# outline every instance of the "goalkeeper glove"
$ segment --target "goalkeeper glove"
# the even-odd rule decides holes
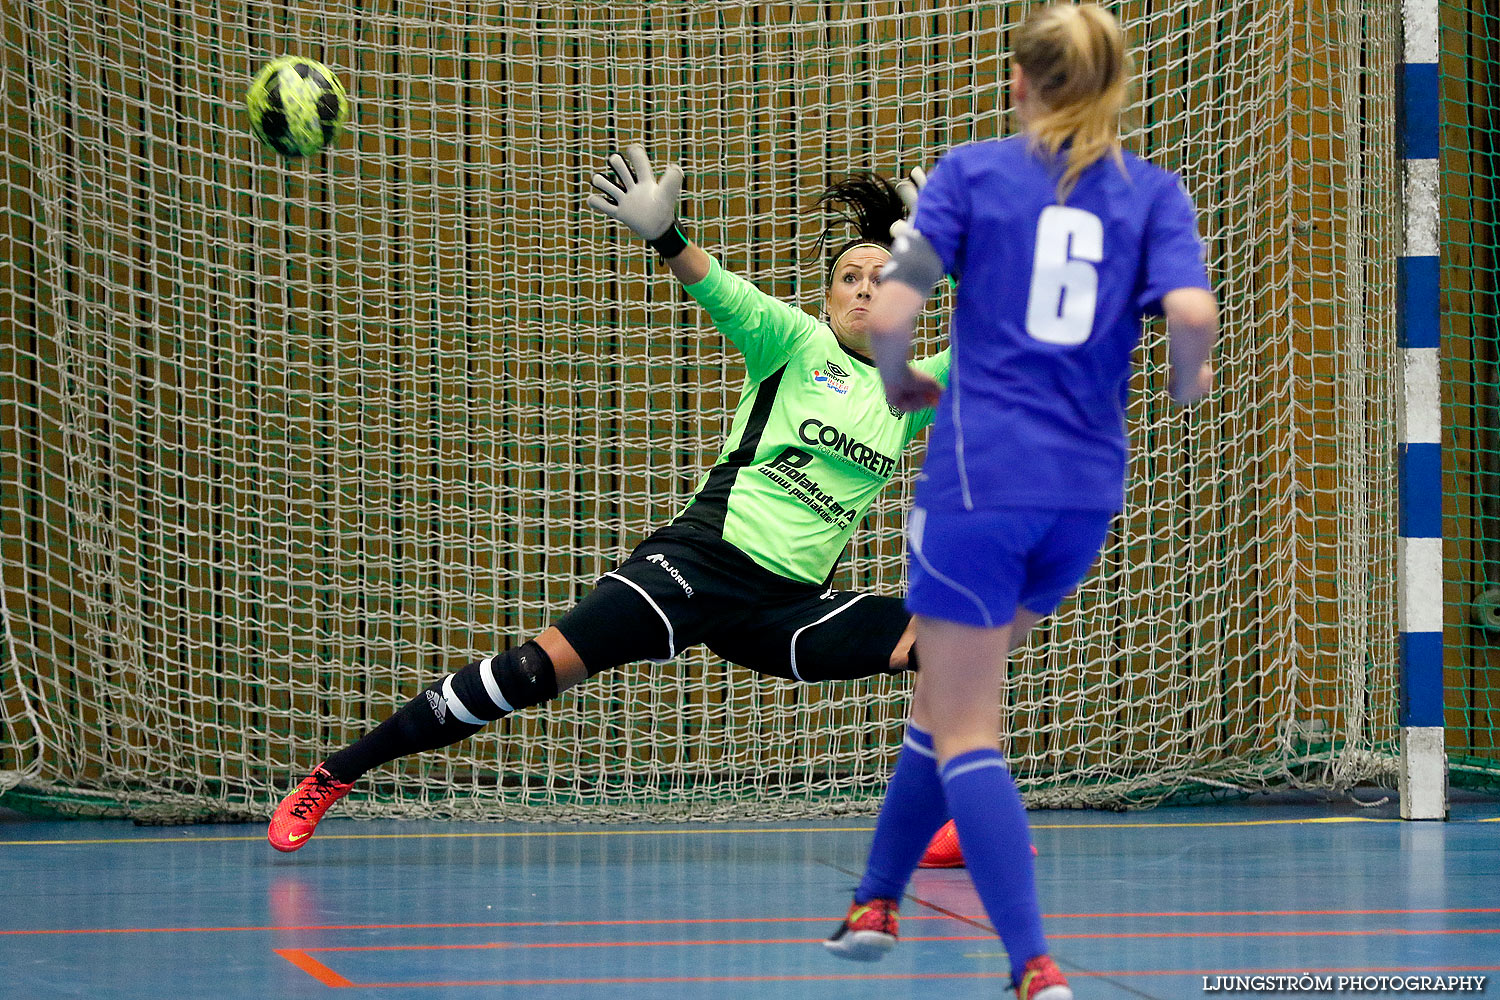
[[[919,191],[925,186],[927,178],[924,170],[919,165],[910,171],[909,178],[897,182],[896,187],[897,192],[905,206],[908,217],[916,210]]]
[[[894,240],[899,240],[914,230],[911,220],[917,207],[918,197],[927,180],[925,171],[919,166],[911,169],[908,179],[899,180],[894,186],[906,209],[906,217],[895,221],[890,228],[890,234]],[[953,275],[948,275],[949,286],[956,289],[957,283]]]
[[[626,225],[665,258],[675,257],[687,247],[688,242],[677,226],[676,207],[683,178],[682,169],[676,164],[667,165],[658,181],[646,152],[640,145],[632,144],[625,147],[625,157],[615,152],[607,158],[614,179],[595,172],[591,183],[600,193],[590,195],[586,202],[590,207]]]
[[[910,171],[909,179],[902,179],[896,183],[895,188],[906,209],[906,217],[893,223],[890,228],[890,235],[894,238],[900,238],[911,226],[910,220],[916,210],[919,192],[926,185],[926,172],[920,167],[915,167]]]

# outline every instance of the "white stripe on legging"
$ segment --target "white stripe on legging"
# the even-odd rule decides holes
[[[604,573],[604,576],[616,579],[632,588],[653,608],[663,621],[667,633],[668,651],[666,658],[659,660],[653,660],[653,662],[666,662],[676,656],[675,643],[675,638],[671,621],[650,595],[634,582],[612,571]]]
[[[462,721],[471,725],[485,726],[484,721],[472,715],[465,707],[457,696],[453,689],[453,674],[445,677],[442,687],[443,696],[450,712]]]
[[[944,768],[941,775],[943,781],[946,782],[964,774],[981,769],[993,767],[1005,770],[1006,766],[1003,760],[997,757],[971,761],[956,767],[949,766]]]
[[[505,698],[499,686],[493,671],[493,663],[494,657],[487,657],[480,662],[480,676],[487,694],[495,706],[508,713],[516,711]]]
[[[803,626],[794,632],[790,642],[789,661],[790,670],[796,680],[802,682],[806,682],[797,669],[796,660],[796,644],[799,636],[808,629],[825,622],[840,613],[855,605],[867,595],[860,594],[846,604],[836,608],[816,621]]]
[[[903,741],[903,745],[918,754],[930,759],[936,760],[936,755],[935,751],[916,742],[908,732]]]

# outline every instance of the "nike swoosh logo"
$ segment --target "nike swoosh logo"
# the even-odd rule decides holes
[[[310,833],[302,833],[300,834],[291,834],[288,838],[289,842],[295,843],[310,836]]]

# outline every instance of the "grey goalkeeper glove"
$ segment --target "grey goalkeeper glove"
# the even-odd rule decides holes
[[[894,238],[899,238],[911,228],[910,221],[916,210],[919,192],[925,185],[927,177],[922,167],[915,167],[910,171],[909,178],[898,181],[894,186],[906,209],[906,217],[893,223],[890,228],[890,235]]]
[[[625,149],[625,156],[614,152],[606,160],[614,178],[596,172],[590,180],[599,193],[588,196],[587,203],[590,207],[626,225],[665,258],[675,257],[687,247],[688,242],[677,226],[677,204],[684,174],[678,165],[670,164],[663,170],[660,180],[655,176],[649,157],[639,144],[630,144]]]
[[[913,167],[908,178],[898,181],[894,186],[906,209],[906,216],[892,223],[889,231],[893,239],[893,253],[904,258],[914,242],[919,242],[925,249],[931,263],[941,269],[941,264],[932,249],[914,228],[912,220],[917,208],[918,196],[928,179],[922,167]],[[893,260],[882,272],[883,277],[892,277],[899,262]],[[948,281],[950,288],[957,288],[957,281],[949,274]],[[933,279],[934,286],[940,279],[941,270]],[[911,271],[912,267],[908,265],[903,271]]]

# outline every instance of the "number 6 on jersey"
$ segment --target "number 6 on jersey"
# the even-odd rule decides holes
[[[1086,341],[1091,335],[1097,300],[1098,274],[1094,265],[1103,261],[1103,230],[1101,220],[1093,213],[1080,209],[1054,205],[1043,209],[1038,221],[1032,280],[1029,292],[1026,325],[1028,334],[1039,341],[1064,346],[1075,346]]]

